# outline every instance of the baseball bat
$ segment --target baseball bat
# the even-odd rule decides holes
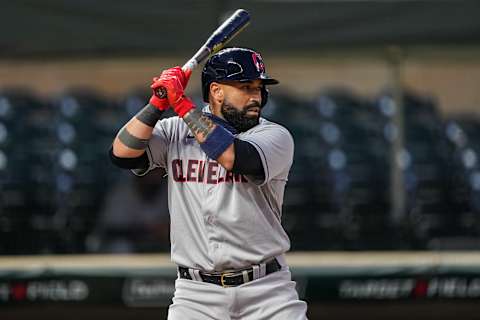
[[[192,71],[202,62],[206,60],[209,56],[214,54],[223,48],[227,42],[234,38],[238,34],[250,23],[250,15],[245,9],[238,9],[214,31],[204,44],[200,48],[182,67],[183,72]],[[156,95],[163,99],[167,97],[166,89],[163,86],[157,89]]]

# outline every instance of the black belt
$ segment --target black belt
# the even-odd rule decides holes
[[[198,272],[203,282],[215,284],[224,287],[230,287],[237,286],[254,280],[254,267],[245,269],[226,272],[212,273]],[[273,259],[265,264],[265,275],[273,273],[281,269],[281,265],[278,263],[277,259]],[[195,270],[184,267],[179,266],[178,268],[179,276],[180,278],[192,280],[189,270]],[[244,277],[244,272],[246,272],[248,277],[248,282]]]

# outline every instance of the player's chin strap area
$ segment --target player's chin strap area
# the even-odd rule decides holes
[[[267,275],[281,270],[281,265],[275,257],[274,259],[257,265],[253,265],[249,268],[238,270],[231,270],[223,272],[206,273],[196,269],[189,268],[178,266],[178,274],[179,278],[193,280],[215,284],[224,287],[234,287],[263,277]]]

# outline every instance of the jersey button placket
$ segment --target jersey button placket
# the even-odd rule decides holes
[[[212,160],[207,158],[205,161],[206,165],[205,170],[205,178],[204,182],[205,192],[205,197],[203,201],[203,206],[205,210],[205,214],[204,218],[205,226],[209,243],[209,248],[211,251],[211,257],[215,264],[223,260],[221,251],[222,245],[222,236],[219,232],[218,228],[216,215],[218,210],[219,193],[220,193],[218,179],[222,176],[222,167],[217,163]]]
[[[217,233],[215,212],[216,208],[216,200],[217,202],[216,192],[217,184],[206,184],[206,193],[205,206],[209,214],[205,216],[206,229],[209,235],[208,236],[210,243],[210,247],[212,251],[212,257],[215,262],[219,260],[220,256],[219,247],[220,249],[220,244],[218,243],[219,239],[219,234]]]

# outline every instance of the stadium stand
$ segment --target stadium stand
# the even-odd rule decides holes
[[[27,91],[19,89],[7,89],[0,92],[0,170],[1,200],[0,205],[1,247],[2,253],[26,253],[32,251],[36,245],[36,241],[31,237],[22,235],[19,230],[28,234],[33,232],[35,228],[34,216],[43,209],[41,204],[48,203],[48,196],[43,202],[38,200],[40,193],[31,192],[36,182],[43,179],[39,170],[41,159],[34,161],[33,156],[38,146],[37,141],[33,141],[35,132],[32,127],[37,123],[34,113],[37,113],[45,107]],[[44,168],[45,173],[49,168]],[[29,147],[32,142],[32,148]]]
[[[62,226],[60,236],[66,252],[85,252],[84,239],[93,226],[101,203],[108,185],[114,182],[121,173],[115,170],[108,160],[107,153],[113,137],[127,117],[122,110],[93,91],[82,89],[72,89],[52,99],[55,117],[57,151],[54,166],[54,170],[56,209],[55,216]]]
[[[384,91],[372,99],[360,96],[344,88],[331,88],[320,91],[313,100],[305,101],[287,93],[272,95],[262,116],[286,126],[293,135],[296,145],[293,165],[285,193],[283,223],[291,237],[293,250],[382,250],[479,248],[480,172],[479,168],[480,136],[480,120],[470,115],[446,118],[441,115],[433,99],[407,91],[403,97],[404,104],[405,144],[401,162],[406,192],[405,221],[400,225],[390,225],[389,214],[391,208],[390,179],[392,142],[396,132],[393,117],[397,111],[391,92]],[[95,252],[99,248],[90,242],[108,191],[128,177],[129,173],[114,168],[106,155],[113,137],[121,125],[141,108],[150,94],[144,90],[132,90],[118,100],[108,99],[91,90],[73,88],[46,100],[37,98],[27,90],[13,89],[0,91],[0,254],[65,253]],[[201,100],[197,94],[194,99],[201,106]],[[158,248],[147,244],[142,248]]]
[[[424,243],[427,238],[444,235],[450,232],[454,232],[454,226],[448,214],[449,210],[448,193],[449,187],[448,180],[449,172],[448,149],[445,136],[442,129],[442,120],[433,101],[428,98],[418,96],[411,92],[406,92],[403,97],[404,108],[403,112],[404,126],[404,147],[401,165],[404,176],[406,195],[406,218],[407,232],[412,232],[409,239],[415,244]],[[376,98],[374,103],[387,120],[387,126],[395,127],[392,120],[393,115],[396,111],[391,93],[383,93]],[[391,141],[390,132],[386,130],[386,139]]]

